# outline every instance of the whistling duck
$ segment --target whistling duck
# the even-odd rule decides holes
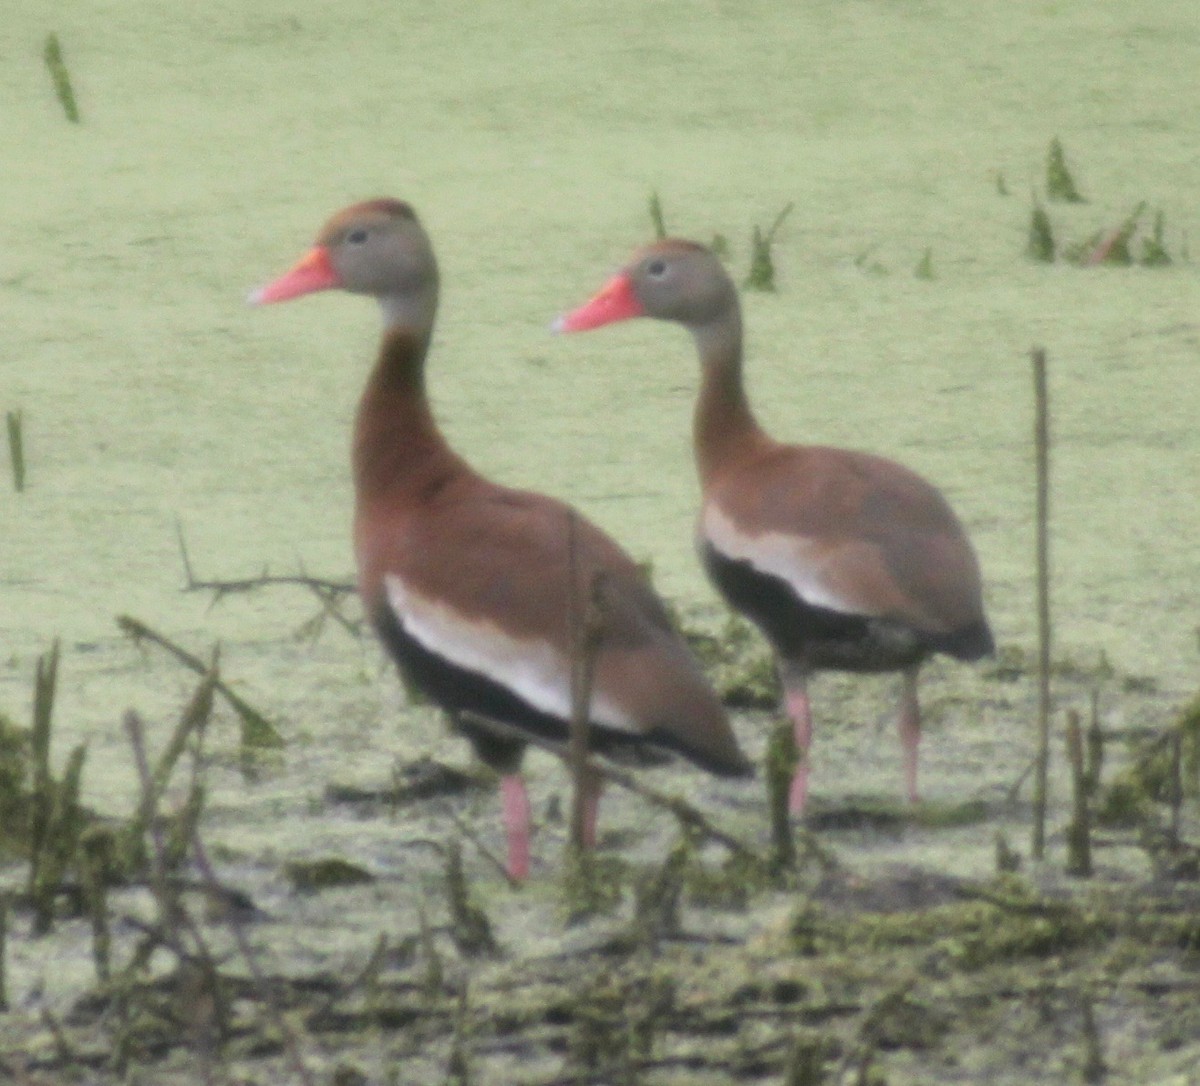
[[[580,586],[601,584],[590,712],[590,745],[601,752],[653,758],[653,751],[672,751],[721,776],[750,774],[721,705],[637,564],[608,536],[555,499],[490,483],[451,449],[435,423],[425,390],[425,366],[438,300],[438,269],[428,237],[408,203],[382,198],[348,207],[328,220],[311,249],[287,273],[251,295],[252,303],[272,303],[332,288],[376,297],[384,325],[379,355],[360,400],[353,441],[353,472],[356,494],[354,535],[360,594],[379,637],[411,682],[448,712],[484,761],[500,773],[510,875],[521,880],[529,871],[529,801],[520,771],[525,733],[562,746],[570,730],[572,661],[579,622],[571,623],[570,565]],[[593,840],[599,785],[593,778],[584,821],[585,845]],[[507,731],[491,732],[478,717],[498,721]]]
[[[878,456],[839,448],[782,444],[768,436],[755,419],[742,383],[742,315],[736,288],[716,256],[698,243],[669,239],[645,247],[587,303],[556,321],[557,331],[581,331],[642,315],[676,322],[693,334],[703,375],[694,416],[694,450],[703,496],[697,527],[697,546],[706,572],[730,606],[750,619],[771,643],[801,759],[791,783],[790,809],[799,814],[805,807],[812,723],[808,684],[814,671],[901,672],[902,689],[898,719],[908,797],[917,800],[917,750],[921,726],[916,677],[923,661],[935,652],[970,661],[991,653],[995,644],[983,611],[979,563],[963,528],[942,493],[908,468]]]

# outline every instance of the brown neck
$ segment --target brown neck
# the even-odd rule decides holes
[[[721,317],[703,325],[690,326],[701,360],[702,380],[694,414],[694,443],[697,466],[702,486],[707,484],[719,470],[745,443],[755,443],[764,435],[754,416],[745,392],[742,373],[742,334],[740,313],[736,304]]]
[[[424,364],[430,336],[402,327],[388,327],[383,334],[378,360],[360,399],[353,443],[353,472],[359,508],[406,493],[415,498],[464,466],[439,432],[425,393]]]

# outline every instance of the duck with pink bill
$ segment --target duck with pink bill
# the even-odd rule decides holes
[[[720,776],[752,774],[721,705],[638,565],[606,534],[554,498],[489,482],[450,447],[435,421],[426,390],[426,363],[438,304],[439,274],[431,243],[410,205],[387,197],[356,204],[337,213],[324,225],[311,249],[286,273],[250,296],[259,305],[335,289],[376,298],[384,321],[379,351],[359,404],[353,437],[354,535],[359,591],[379,639],[412,683],[448,713],[484,761],[500,774],[510,876],[523,880],[530,871],[530,805],[521,769],[526,737],[565,750],[572,712],[571,682],[575,640],[569,615],[576,586],[602,582],[603,602],[596,638],[589,735],[592,750],[614,757],[650,763],[675,753]],[[585,844],[594,843],[600,784],[593,774],[587,782]],[[480,721],[503,724],[499,733]]]
[[[904,465],[869,453],[820,445],[783,444],[766,433],[755,417],[744,387],[742,313],[737,289],[717,257],[702,244],[668,238],[642,248],[590,301],[554,322],[556,332],[583,331],[641,316],[679,323],[691,333],[699,355],[701,378],[693,423],[694,454],[702,492],[695,542],[706,573],[725,600],[758,627],[772,647],[801,758],[791,785],[790,810],[801,814],[807,801],[812,727],[809,681],[819,671],[899,672],[901,680],[898,719],[906,791],[911,802],[918,799],[917,768],[921,718],[917,684],[920,666],[936,652],[969,662],[994,652],[994,638],[984,613],[979,562],[964,528],[940,491]]]

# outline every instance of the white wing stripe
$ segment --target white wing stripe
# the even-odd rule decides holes
[[[713,505],[704,510],[701,529],[704,537],[721,555],[732,560],[747,562],[758,571],[777,577],[787,583],[803,602],[847,614],[859,614],[862,610],[849,601],[831,591],[821,577],[819,548],[806,537],[774,532],[749,537],[739,531],[732,521]]]
[[[438,601],[423,596],[404,584],[399,577],[389,574],[384,578],[387,599],[394,615],[406,632],[430,651],[459,667],[485,676],[510,690],[537,710],[568,720],[571,714],[570,683],[570,665],[565,655],[545,641],[516,639],[491,622],[464,622]],[[637,729],[618,706],[598,692],[593,692],[592,719],[614,729],[635,733]]]

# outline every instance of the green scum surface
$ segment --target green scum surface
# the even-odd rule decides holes
[[[1076,677],[1059,685],[1059,703],[1084,710],[1099,671],[1103,722],[1114,729],[1168,724],[1196,691],[1200,517],[1200,284],[1187,251],[1200,203],[1200,30],[1191,1],[684,3],[233,2],[67,4],[8,0],[0,44],[1,410],[23,412],[27,487],[17,495],[0,460],[0,714],[26,721],[35,656],[63,639],[54,759],[87,739],[84,800],[105,815],[129,816],[137,782],[119,718],[135,705],[160,743],[195,681],[166,656],[122,637],[113,618],[129,613],[203,656],[219,640],[225,679],[280,727],[288,746],[252,779],[240,772],[233,714],[214,718],[204,830],[226,873],[275,918],[262,940],[291,975],[359,969],[380,930],[410,936],[420,901],[436,914],[441,866],[424,841],[454,832],[444,804],[361,818],[322,801],[329,782],[385,788],[395,759],[467,760],[431,710],[408,707],[375,646],[328,629],[315,644],[295,636],[316,602],[284,589],[224,600],[183,593],[177,522],[201,577],[250,577],[264,569],[349,577],[347,434],[378,326],[364,301],[331,296],[259,312],[244,307],[245,293],[295,259],[329,211],[384,192],[412,200],[432,233],[445,280],[430,383],[450,439],[493,478],[568,498],[645,560],[682,612],[720,630],[721,616],[690,552],[696,492],[687,440],[696,364],[681,332],[648,322],[556,341],[546,329],[652,232],[648,198],[656,190],[672,233],[730,239],[732,270],[745,275],[753,232],[795,202],[773,245],[777,292],[746,295],[750,389],[765,421],[779,436],[867,448],[899,458],[941,484],[967,523],[983,560],[988,609],[1003,647],[1027,655],[1034,641],[1030,346],[1049,350],[1054,437],[1053,540],[1056,655]],[[849,867],[901,862],[972,878],[990,875],[995,829],[1024,845],[1025,815],[1001,802],[1032,756],[1030,673],[937,664],[926,675],[925,791],[934,806],[984,801],[987,817],[975,826],[831,832]],[[1029,1023],[966,1015],[926,974],[905,999],[931,1008],[922,1063],[908,1046],[883,1047],[877,1063],[889,1082],[1016,1081],[1077,1072],[1077,1048],[1018,1053],[1001,1039]],[[814,797],[834,810],[899,793],[888,681],[827,679],[818,684]],[[566,785],[555,762],[537,755],[528,763],[541,830],[535,886],[513,894],[469,848],[467,864],[488,893],[511,969],[570,944],[555,902],[562,827],[545,816]],[[46,1044],[39,1000],[61,1012],[94,984],[85,926],[77,920],[34,942],[20,913],[9,935],[7,1054]],[[1195,1030],[1168,1044],[1169,999],[1100,979],[1089,988],[1121,1082],[1161,1082],[1195,1069]],[[1163,215],[1171,266],[1082,268],[1024,257],[1035,191],[1063,245],[1115,228],[1141,200]],[[379,1027],[320,1042],[360,1066],[406,1051],[416,1082],[444,1074],[452,1031]],[[760,1064],[675,1062],[648,1082],[704,1082],[753,1065],[778,1078],[798,1020],[749,1015],[732,1035]],[[696,949],[698,969],[751,970],[788,957],[760,931],[795,902],[755,891],[718,964]],[[657,775],[750,839],[766,838],[760,794],[679,769]],[[634,864],[658,865],[674,837],[672,820],[613,799],[603,813],[610,849]],[[285,865],[330,854],[376,872],[383,884],[300,896],[286,883]],[[495,1065],[507,1081],[555,1082],[566,1055],[533,1044]],[[836,936],[797,963],[791,999],[820,1005],[813,976],[840,969]],[[1046,153],[1059,137],[1086,204],[1046,202]],[[68,123],[42,53],[56,33],[81,120]],[[586,971],[566,986],[609,1007],[635,979]],[[484,791],[458,809],[491,848],[499,845],[494,796]],[[747,711],[735,720],[749,750],[761,754],[766,718]],[[844,1002],[856,1030],[883,993],[866,987]],[[1152,973],[1158,945],[1152,938],[1128,953]],[[274,1072],[248,1055],[240,1073],[267,1082]],[[1042,976],[1013,952],[1020,985]],[[565,1022],[542,1009],[523,1023]],[[1135,854],[1123,878],[1145,875]]]

